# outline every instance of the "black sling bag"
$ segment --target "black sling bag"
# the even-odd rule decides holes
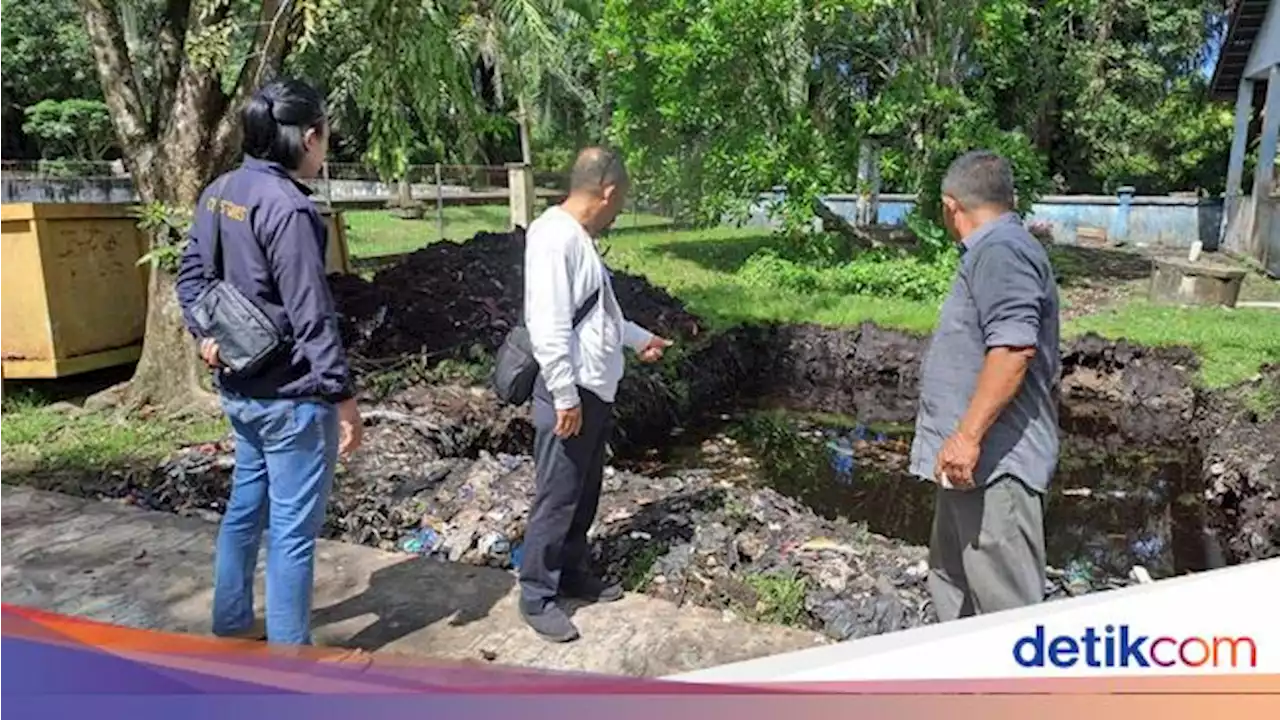
[[[520,324],[509,332],[496,354],[491,383],[499,399],[507,404],[517,406],[525,404],[531,398],[540,367],[534,355],[528,331],[522,317]],[[574,314],[573,329],[577,328],[597,303],[601,292],[598,288]]]
[[[223,279],[224,270],[222,257],[221,208],[215,206],[211,259],[204,267],[204,276],[211,284],[192,305],[190,312],[198,335],[202,338],[212,338],[218,345],[220,363],[232,374],[252,374],[285,343],[281,333],[268,316],[236,287]],[[222,192],[230,178],[230,173],[221,179],[214,192],[215,200],[220,201]]]

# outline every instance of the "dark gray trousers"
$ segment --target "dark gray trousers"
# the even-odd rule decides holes
[[[585,577],[589,567],[587,535],[597,513],[604,469],[606,446],[613,429],[612,405],[579,387],[583,424],[577,437],[563,439],[555,435],[556,415],[552,398],[539,377],[532,400],[535,435],[534,451],[536,487],[523,542],[523,555],[519,571],[522,603],[533,612],[539,610],[558,595],[562,580],[574,581]]]
[[[934,520],[930,545],[928,584],[936,613],[942,621],[1034,604],[1043,601],[1045,577],[1044,496],[1030,488],[1013,475],[1003,475],[982,488],[965,491],[939,488],[936,495]]]

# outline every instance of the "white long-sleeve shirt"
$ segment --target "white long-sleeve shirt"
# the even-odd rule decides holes
[[[552,206],[530,224],[526,236],[524,272],[525,286],[524,296],[526,323],[534,355],[557,409],[569,409],[579,405],[579,385],[612,404],[625,367],[624,346],[641,351],[653,337],[651,333],[625,318],[613,290],[610,278],[591,236],[573,216],[558,206]],[[578,308],[597,289],[601,294],[575,331],[572,321]]]

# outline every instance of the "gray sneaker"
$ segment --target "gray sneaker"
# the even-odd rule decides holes
[[[532,610],[525,602],[519,603],[521,616],[525,621],[540,637],[551,642],[564,643],[579,639],[579,632],[565,612],[556,603],[547,603],[539,610]]]
[[[582,576],[578,578],[567,578],[561,582],[560,589],[562,595],[568,598],[585,601],[591,603],[610,603],[621,599],[625,595],[621,584],[608,582],[600,578],[588,576]]]

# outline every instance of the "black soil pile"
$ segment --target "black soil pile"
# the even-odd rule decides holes
[[[341,329],[349,350],[358,360],[368,363],[396,361],[413,354],[435,359],[471,357],[475,348],[492,353],[518,318],[522,306],[524,234],[518,231],[510,233],[480,233],[467,243],[435,243],[378,272],[371,283],[354,276],[335,276],[332,284],[341,316]],[[643,279],[620,272],[614,272],[615,292],[630,318],[658,333],[683,339],[699,334],[699,321],[685,310],[680,302]]]

